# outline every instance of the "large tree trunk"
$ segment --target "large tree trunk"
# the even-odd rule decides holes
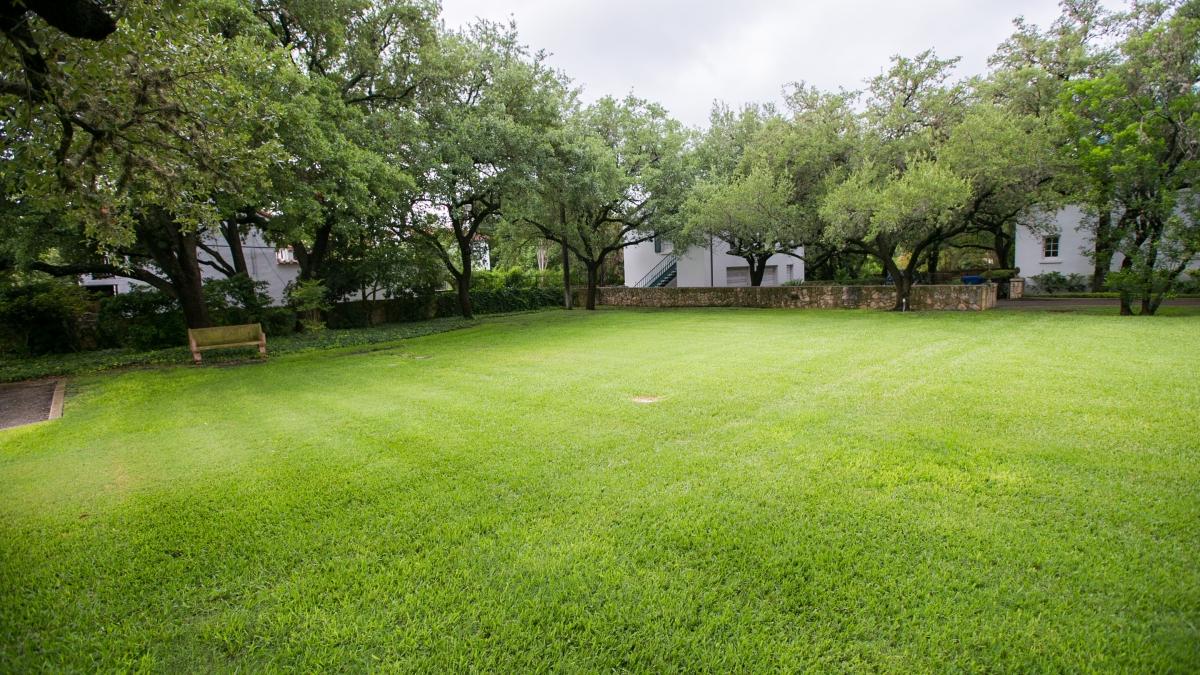
[[[585,265],[587,274],[587,288],[585,310],[595,310],[597,301],[598,291],[599,263],[595,262],[585,261]]]
[[[896,291],[896,300],[892,311],[909,311],[909,296],[912,285],[911,275],[907,269],[903,270],[890,258],[885,258],[883,261],[886,272],[892,276]]]
[[[211,322],[203,296],[202,285],[197,272],[197,276],[177,285],[178,297],[188,328],[199,328],[211,326]]]
[[[929,251],[927,259],[927,265],[928,283],[933,284],[938,283],[937,278],[940,256],[940,247],[934,246]]]
[[[456,278],[456,287],[457,297],[461,315],[467,319],[473,319],[473,309],[470,294],[470,284],[469,275]]]
[[[300,280],[311,280],[323,278],[323,264],[329,251],[334,222],[333,217],[329,215],[316,231],[311,249],[302,242],[293,243],[293,250],[300,268],[299,276]]]
[[[139,236],[157,266],[170,281],[189,328],[208,327],[210,321],[203,295],[203,279],[197,255],[198,233],[181,231],[173,215],[159,208],[143,217],[137,228]]]
[[[573,300],[570,275],[570,252],[565,240],[562,243],[562,258],[564,291],[564,305],[567,310],[573,309]]]
[[[455,275],[460,311],[463,317],[469,319],[473,319],[473,309],[470,294],[472,271],[473,273],[471,242],[464,238],[459,238],[458,243],[461,272]]]
[[[1123,283],[1120,292],[1120,314],[1123,316],[1133,316],[1132,305],[1132,296]],[[1132,261],[1130,257],[1126,255],[1121,264],[1121,269],[1125,272],[1132,268]]]
[[[1111,213],[1105,210],[1098,217],[1094,247],[1094,263],[1093,276],[1091,282],[1091,291],[1100,292],[1104,290],[1107,276],[1115,253],[1112,249],[1111,236],[1112,229],[1111,218]]]
[[[1166,297],[1166,293],[1157,293],[1143,303],[1142,313],[1148,315],[1154,315],[1157,311]]]
[[[235,273],[249,276],[248,267],[241,238],[241,229],[237,222],[227,221],[222,224],[221,228],[223,236],[230,249],[231,262],[233,266]]]
[[[750,283],[751,287],[760,287],[765,275],[766,263],[769,258],[758,255],[743,256],[748,261],[750,270]]]
[[[1013,246],[1014,238],[1002,227],[993,232],[993,248],[997,258],[998,266],[1005,269],[1011,269],[1015,264],[1015,260]]]

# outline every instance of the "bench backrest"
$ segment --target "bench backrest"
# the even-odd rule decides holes
[[[198,347],[215,346],[229,344],[245,343],[257,341],[262,337],[262,331],[261,324],[251,324],[192,329],[188,330],[190,340]]]

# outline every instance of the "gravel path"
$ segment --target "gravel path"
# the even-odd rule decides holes
[[[55,380],[43,380],[39,381],[0,385],[0,429],[15,427],[46,420],[50,417],[55,397],[55,392],[60,383]],[[59,403],[61,413],[61,399]]]

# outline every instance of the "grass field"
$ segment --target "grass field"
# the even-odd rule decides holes
[[[365,353],[330,351],[288,355],[257,365],[128,372],[74,380],[64,419],[0,433],[0,671],[351,669],[537,671],[1195,671],[1200,660],[1200,316],[1125,318],[1089,313],[913,314],[763,310],[623,311],[519,314]]]

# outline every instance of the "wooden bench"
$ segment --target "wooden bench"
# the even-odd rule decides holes
[[[201,361],[201,350],[249,346],[257,346],[262,357],[266,358],[266,337],[260,324],[252,324],[193,329],[188,329],[189,344],[195,364],[199,365]]]

